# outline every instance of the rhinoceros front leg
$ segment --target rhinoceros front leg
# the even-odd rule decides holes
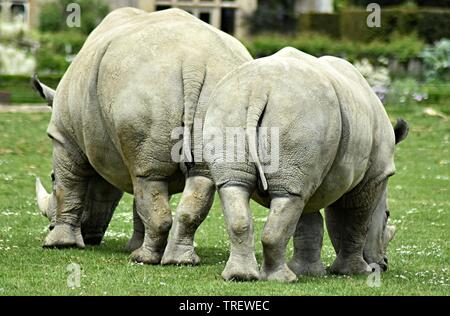
[[[101,242],[115,210],[123,194],[123,192],[119,190],[99,176],[93,176],[89,182],[85,202],[85,207],[82,216],[81,227],[81,231],[85,244],[92,245],[99,245]]]
[[[144,240],[142,246],[133,252],[131,256],[132,260],[136,262],[142,262],[148,264],[159,264],[163,255],[164,250],[167,243],[167,239],[170,228],[172,224],[172,217],[169,204],[168,183],[163,181],[152,181],[142,177],[136,177],[134,184],[134,192],[136,207],[136,211],[144,224],[145,230]]]
[[[304,275],[321,276],[326,273],[324,266],[321,260],[321,252],[323,241],[323,232],[324,234],[323,219],[321,213],[318,211],[313,213],[303,214],[297,224],[296,230],[293,238],[294,252],[292,260],[288,263],[288,267],[297,275]]]
[[[259,279],[259,274],[258,267],[255,255],[255,249],[251,211],[249,203],[250,199],[250,191],[247,187],[235,185],[225,185],[219,189],[219,193],[223,209],[227,230],[230,240],[230,255],[222,276],[226,280],[255,280]]]
[[[201,261],[194,249],[194,236],[197,229],[206,217],[212,205],[214,198],[215,187],[213,181],[203,176],[193,176],[187,178],[185,187],[180,201],[178,205],[175,217],[172,235],[165,250],[161,264],[197,264]]]
[[[133,232],[132,236],[125,247],[125,250],[130,252],[135,250],[142,246],[144,238],[145,232],[145,228],[143,223],[136,209],[136,200],[134,200],[133,203]]]
[[[368,228],[372,214],[381,194],[382,185],[378,184],[363,184],[362,187],[358,186],[354,189],[354,192],[349,192],[332,205],[327,208],[327,225],[329,221],[332,228],[331,234],[336,234],[332,238],[335,249],[338,251],[336,259],[330,268],[330,272],[336,274],[344,274],[348,275],[357,274],[369,274],[372,270],[363,257],[363,251],[367,236]]]
[[[304,202],[300,196],[288,195],[283,196],[277,196],[273,198],[271,202],[269,215],[264,227],[261,240],[263,245],[263,250],[264,260],[262,268],[262,279],[285,282],[293,282],[297,280],[297,277],[286,264],[285,259],[286,249],[288,242],[294,233],[304,207]]]
[[[53,187],[53,193],[56,198],[56,218],[54,228],[49,232],[44,241],[43,247],[55,247],[59,248],[72,247],[84,248],[85,247],[81,233],[81,219],[90,177],[93,176],[93,171],[89,164],[80,157],[74,151],[70,156],[64,147],[58,145],[54,147],[53,160],[55,181]],[[73,163],[75,159],[78,163]]]
[[[327,207],[326,209],[325,207],[325,217],[328,234],[330,238],[332,244],[335,251],[336,255],[338,255],[340,250],[341,232],[341,228],[343,227],[343,223],[340,222],[343,218],[336,210],[331,207]]]

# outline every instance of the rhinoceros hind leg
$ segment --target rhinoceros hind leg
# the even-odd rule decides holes
[[[227,230],[230,240],[230,255],[222,275],[225,280],[233,280],[246,281],[259,279],[259,271],[255,255],[255,248],[253,230],[253,225],[249,203],[250,199],[250,189],[241,185],[225,185],[219,189],[219,194],[221,199]]]
[[[292,260],[288,263],[288,267],[297,275],[323,276],[327,273],[321,259],[321,252],[323,241],[323,234],[324,232],[322,214],[318,211],[313,213],[303,214],[297,224],[296,230],[293,238],[294,248],[294,254]]]
[[[134,251],[131,255],[131,259],[136,262],[140,262],[148,264],[159,264],[161,260],[167,241],[168,234],[172,223],[172,217],[169,202],[168,186],[167,182],[159,181],[151,181],[142,177],[138,177],[135,182],[134,194],[136,203],[136,210],[144,224],[145,230],[144,240],[142,246]]]
[[[180,201],[178,205],[175,217],[172,235],[165,250],[161,263],[164,264],[187,264],[194,265],[199,263],[200,259],[196,253],[194,247],[194,236],[197,229],[206,217],[212,205],[214,198],[215,187],[213,181],[203,176],[193,176],[187,178],[185,187]]]
[[[286,248],[289,240],[293,235],[304,207],[304,203],[301,197],[292,195],[276,196],[271,200],[270,212],[264,228],[261,240],[263,245],[264,260],[261,275],[263,280],[286,282],[293,282],[297,281],[297,276],[287,265],[285,261]]]

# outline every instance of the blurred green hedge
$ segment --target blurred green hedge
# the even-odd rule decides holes
[[[39,74],[48,73],[64,73],[68,67],[70,63],[66,56],[78,53],[87,38],[85,34],[75,31],[71,31],[52,33],[40,33],[37,38],[40,44],[40,48],[36,52],[37,69],[36,70]]]
[[[31,78],[27,76],[9,75],[0,75],[0,91],[6,91],[11,93],[11,103],[46,103],[39,95],[31,86]],[[61,79],[61,75],[43,75],[38,78],[48,86],[55,89]]]
[[[322,13],[313,13],[301,14],[299,17],[299,32],[314,32],[324,34],[334,38],[342,38],[354,41],[368,42],[374,40],[387,40],[394,34],[408,35],[414,33],[419,37],[430,43],[443,38],[450,38],[450,10],[446,9],[404,8],[389,8],[381,10],[381,27],[377,27],[371,28],[367,26],[367,18],[370,13],[364,10],[356,9],[351,9],[345,10],[339,13],[328,14]]]
[[[65,11],[69,4],[76,3],[82,8],[80,17],[81,21],[79,31],[87,35],[92,31],[109,12],[109,8],[108,3],[103,0],[57,0],[44,3],[40,9],[39,20],[39,30],[42,32],[57,32],[66,31],[70,29],[67,25],[66,20],[70,12]]]
[[[413,2],[410,0],[377,0],[376,3],[383,7],[384,6],[388,6],[407,5],[413,3],[413,4],[417,4],[418,6],[429,7],[450,7],[450,0],[414,0]],[[350,3],[357,6],[362,6],[366,7],[369,4],[375,2],[372,0],[350,0]]]
[[[406,62],[412,59],[418,58],[420,52],[424,49],[425,43],[414,35],[406,36],[401,36],[393,35],[386,41],[375,40],[368,43],[356,42],[344,39],[342,40],[334,39],[325,35],[310,33],[304,33],[298,36],[281,36],[277,34],[267,34],[258,36],[243,40],[244,43],[255,58],[263,57],[270,55],[287,46],[291,46],[298,49],[315,56],[331,55],[340,56],[352,61],[367,58],[372,61],[376,62],[379,57],[394,58],[401,62]]]

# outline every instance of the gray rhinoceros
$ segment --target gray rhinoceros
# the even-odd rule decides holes
[[[387,243],[393,236],[393,228],[387,226],[387,180],[395,172],[394,159],[395,144],[406,138],[408,127],[402,119],[393,128],[383,106],[364,78],[350,63],[335,57],[316,58],[291,48],[286,48],[272,56],[248,62],[229,74],[220,82],[211,96],[204,124],[204,155],[218,190],[231,243],[230,257],[222,274],[225,279],[263,279],[289,282],[297,280],[296,274],[322,273],[323,266],[320,260],[323,232],[323,221],[319,210],[325,208],[327,228],[337,255],[330,269],[333,274],[358,274],[373,271],[367,263],[376,263],[385,268],[387,264],[385,257]],[[264,191],[256,200],[271,208],[261,236],[264,258],[262,268],[259,273],[255,254],[252,223],[249,199]],[[229,145],[227,133],[234,132],[237,128],[245,130],[243,146]],[[294,241],[294,256],[288,266],[285,261],[286,246],[292,236]],[[232,147],[236,155],[246,159],[227,160],[222,155]],[[268,137],[263,139],[263,128]],[[272,130],[278,131],[272,139]]]
[[[205,164],[199,163],[192,165],[191,143],[194,118],[204,116],[208,99],[215,85],[229,72],[252,58],[244,46],[232,36],[218,30],[181,10],[172,9],[149,14],[137,9],[125,8],[111,12],[90,35],[62,79],[55,92],[35,78],[33,82],[36,88],[52,107],[52,116],[47,132],[53,143],[53,165],[54,177],[52,193],[47,195],[38,180],[37,185],[38,200],[41,210],[51,219],[53,228],[44,239],[44,247],[84,247],[83,236],[96,244],[101,239],[114,209],[124,192],[134,193],[134,234],[128,245],[130,249],[136,249],[131,256],[133,260],[146,263],[159,263],[164,255],[163,263],[197,263],[199,259],[194,250],[193,239],[194,232],[207,215],[213,200],[215,188]],[[166,248],[168,234],[173,222],[168,200],[170,195],[184,190],[177,211],[172,236]],[[174,133],[180,126],[183,138],[182,147]]]

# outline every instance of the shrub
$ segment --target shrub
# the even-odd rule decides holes
[[[30,81],[30,76],[10,75],[2,75],[0,78],[0,91],[7,91],[11,93],[11,102],[14,103],[44,103],[44,102],[37,92],[32,89]],[[47,85],[53,88],[56,88],[61,78],[60,75],[40,75],[39,79]]]
[[[83,45],[86,39],[86,35],[75,31],[68,31],[70,32],[47,33],[43,33],[38,36],[39,41],[42,49],[47,49],[51,51],[56,53],[63,54],[67,53],[68,46],[70,46],[70,50],[75,53],[79,51]]]
[[[445,39],[438,42],[433,45],[427,45],[426,47],[420,55],[424,62],[425,68],[425,77],[429,80],[450,80],[450,39]]]
[[[450,7],[450,0],[415,0],[418,6],[431,7]]]
[[[419,36],[425,39],[428,43],[432,43],[443,38],[450,38],[450,10],[434,10],[430,9],[428,10],[423,10],[419,11],[418,16],[417,27]]]
[[[64,73],[70,63],[69,61],[71,56],[77,53],[81,48],[86,38],[86,35],[75,31],[68,31],[70,32],[47,33],[38,34],[37,38],[40,42],[40,46],[36,53],[37,67],[37,73]]]
[[[340,27],[340,14],[320,13],[306,13],[299,16],[299,28],[300,32],[304,31],[313,31],[317,33],[324,34],[334,38],[338,38],[341,36]]]
[[[64,73],[69,66],[69,62],[64,55],[58,54],[44,50],[40,49],[36,54],[36,59],[37,65],[36,72],[40,74],[45,74],[56,73],[54,74]]]
[[[11,46],[5,46],[0,43],[0,74],[32,74],[35,68],[36,61],[34,59],[26,50],[18,48]]]
[[[297,36],[283,36],[271,34],[261,35],[245,40],[243,40],[246,45],[255,58],[267,56],[273,54],[284,47],[291,46],[315,56],[330,55],[334,55],[343,57],[352,61],[367,58],[372,62],[377,62],[378,58],[382,56],[390,58],[396,58],[402,61],[407,61],[418,56],[424,47],[424,43],[415,36],[400,36],[396,35],[390,38],[390,42],[374,41],[367,43],[352,42],[347,40],[337,40],[323,35],[311,33],[304,33]]]
[[[368,12],[360,9],[349,9],[341,11],[339,14],[321,14],[315,13],[301,14],[299,17],[299,28],[300,32],[316,32],[326,34],[332,37],[342,37],[354,41],[369,42],[376,39],[386,41],[395,33],[405,35],[416,34],[427,42],[431,43],[442,38],[450,38],[450,10],[436,9],[419,9],[411,7],[403,8],[391,8],[383,9],[381,15],[381,27],[375,27],[371,28],[367,26],[367,22]]]
[[[367,7],[368,4],[375,2],[381,6],[394,6],[403,4],[407,2],[407,0],[379,0],[375,1],[371,0],[351,0],[350,2],[356,6],[362,6]]]
[[[406,78],[404,79],[396,80],[390,85],[388,94],[387,95],[387,103],[394,105],[405,105],[422,102],[428,100],[428,94],[423,86],[419,82],[412,78]]]
[[[55,32],[66,31],[70,28],[66,25],[66,20],[69,13],[66,9],[69,3],[79,3],[81,10],[81,25],[79,29],[83,34],[89,34],[109,11],[108,5],[102,0],[58,0],[58,1],[45,4],[41,10],[39,18],[39,29],[43,32]]]
[[[39,30],[43,32],[56,32],[62,30],[64,21],[62,20],[64,16],[60,6],[56,3],[45,3],[42,7],[40,11],[39,18]]]

